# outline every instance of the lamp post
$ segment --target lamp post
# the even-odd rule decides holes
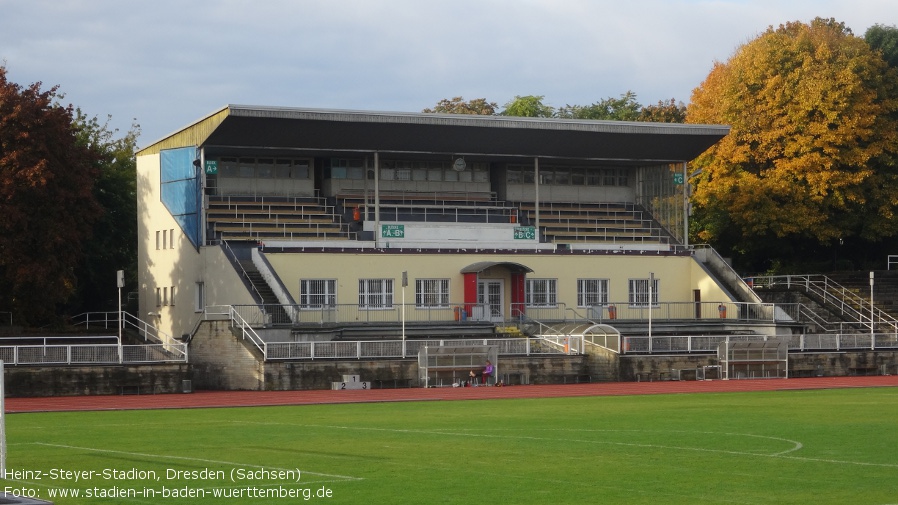
[[[875,350],[874,318],[874,272],[871,271],[869,275],[870,291],[870,300],[871,308],[870,306],[871,322],[870,326],[871,328],[871,350]]]
[[[652,343],[652,321],[653,299],[653,292],[654,274],[652,271],[650,274],[648,289],[648,350],[650,354],[653,348]]]
[[[405,358],[406,356],[406,342],[405,319],[405,289],[408,283],[407,275],[407,271],[403,271],[401,279],[402,289],[402,309],[401,313],[402,325],[402,357]]]
[[[122,341],[123,315],[122,310],[121,291],[124,286],[124,270],[118,270],[117,273],[118,301],[118,336],[120,346]]]

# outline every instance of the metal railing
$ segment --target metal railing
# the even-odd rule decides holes
[[[751,285],[756,288],[768,288],[776,286],[784,286],[788,289],[794,288],[803,290],[821,297],[825,303],[835,307],[841,314],[855,322],[863,325],[875,332],[877,324],[886,325],[894,332],[898,332],[898,320],[888,313],[872,305],[870,299],[862,297],[853,291],[841,285],[824,275],[785,275],[781,276],[763,276],[751,278]]]
[[[708,335],[704,336],[627,336],[621,337],[621,354],[695,353],[709,353],[716,352],[719,344],[726,341],[734,342],[739,341],[764,341],[772,337],[761,335]],[[880,333],[872,335],[868,333],[849,333],[843,334],[812,334],[792,335],[787,337],[789,350],[796,352],[813,351],[832,352],[850,350],[898,349],[898,337],[893,333]]]
[[[498,307],[482,304],[465,304],[437,307],[420,307],[413,304],[405,304],[405,321],[411,323],[432,323],[489,321],[494,322],[520,322],[533,319],[546,322],[591,320],[597,322],[607,322],[615,320],[629,321],[662,320],[718,321],[722,319],[744,323],[769,323],[798,321],[800,315],[798,304],[749,303],[735,302],[662,302],[653,306],[632,304],[625,302],[615,302],[578,309],[586,317],[561,303],[553,306],[539,307],[511,304],[511,314],[507,314]],[[256,327],[275,325],[309,325],[375,323],[398,323],[402,321],[403,304],[375,307],[363,307],[356,304],[339,304],[324,306],[284,305],[262,304],[258,305],[237,305],[232,307],[248,325]]]
[[[230,322],[231,327],[236,331],[238,337],[251,343],[260,351],[264,354],[266,353],[266,343],[255,331],[252,324],[245,319],[237,309],[237,306],[210,306],[205,308],[204,312],[207,319],[214,318],[217,316],[225,316]]]
[[[115,344],[51,345],[28,345],[0,346],[0,358],[6,365],[90,365],[168,363],[187,363],[187,344],[172,344],[122,345]]]
[[[142,320],[138,317],[127,312],[122,312],[122,329],[130,328],[138,332],[145,342],[154,342],[162,344],[170,345],[179,343],[169,334],[163,331],[151,324]],[[120,312],[86,312],[71,317],[70,322],[73,326],[80,327],[87,329],[95,329],[99,328],[118,331]]]
[[[419,351],[426,346],[450,346],[493,345],[497,346],[499,355],[516,355],[520,356],[578,354],[582,348],[582,338],[569,336],[566,353],[564,342],[535,338],[466,339],[365,341],[283,342],[264,342],[263,347],[266,360],[356,359],[399,358],[417,356]]]
[[[597,345],[613,350],[620,349],[621,354],[649,354],[649,336],[627,337],[593,335],[585,336],[567,336],[532,338],[412,340],[362,341],[286,342],[263,342],[262,347],[266,361],[291,360],[341,359],[347,360],[414,357],[424,346],[497,345],[499,355],[510,356],[538,356],[576,354],[584,353],[586,344]],[[834,351],[875,349],[898,349],[898,339],[892,334],[876,334],[872,342],[869,334],[825,334],[821,335],[798,335],[789,337],[789,350],[797,352],[810,351]],[[763,341],[769,338],[763,335],[719,335],[715,336],[671,336],[651,337],[651,354],[676,353],[717,353],[719,343],[730,341]]]

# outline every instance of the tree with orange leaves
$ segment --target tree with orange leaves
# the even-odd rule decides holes
[[[686,122],[731,125],[731,133],[692,164],[701,172],[693,179],[697,235],[758,268],[762,259],[777,251],[801,255],[798,244],[811,249],[848,240],[870,244],[898,234],[898,72],[865,42],[836,20],[818,18],[807,24],[792,22],[769,30],[739,48],[727,62],[715,64],[705,81],[693,91]]]

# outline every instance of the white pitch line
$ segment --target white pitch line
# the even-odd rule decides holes
[[[274,470],[294,471],[296,468],[289,469],[250,464],[190,457],[165,455],[114,450],[75,446],[60,444],[54,444],[38,442],[33,442],[32,445],[36,445],[69,449],[73,449],[103,453],[145,457],[160,459],[178,460],[191,461],[205,463],[226,465],[236,467],[269,468]],[[358,477],[314,472],[301,470],[302,473],[306,473],[318,476],[348,480],[364,480],[364,478]]]
[[[794,456],[786,455],[790,452],[800,449],[800,442],[759,435],[745,435],[786,441],[799,445],[789,450],[772,454],[705,448],[672,446],[662,445],[575,439],[564,439],[541,437],[500,435],[465,433],[443,431],[381,428],[319,425],[288,424],[292,426],[347,430],[376,431],[439,435],[481,438],[514,439],[539,441],[585,443],[658,449],[729,454],[743,456],[751,456],[772,458],[789,459],[800,461],[891,468],[898,468],[898,464],[864,462]],[[256,424],[276,424],[285,425],[289,423],[252,423]]]

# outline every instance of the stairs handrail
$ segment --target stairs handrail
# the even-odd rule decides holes
[[[245,278],[251,289],[258,297],[261,304],[266,304],[264,298],[253,282],[251,278],[241,264],[239,259],[236,254],[230,246],[227,240],[222,240],[221,242],[223,246],[230,255],[232,262],[239,270],[242,277]]]
[[[240,329],[241,333],[241,338],[245,340],[249,340],[258,350],[262,352],[264,358],[267,358],[266,343],[255,331],[249,323],[245,321],[243,317],[238,313],[234,306],[228,306],[228,310],[229,316],[232,326]]]
[[[824,274],[807,274],[803,275],[760,276],[751,277],[754,286],[767,287],[784,284],[788,289],[794,285],[823,298],[824,304],[828,302],[839,307],[842,312],[855,319],[857,323],[873,329],[878,318],[879,322],[887,324],[898,330],[898,320],[887,312],[880,309],[873,304],[872,314],[864,310],[864,305],[871,306],[871,302],[858,295],[851,290],[837,283]]]

